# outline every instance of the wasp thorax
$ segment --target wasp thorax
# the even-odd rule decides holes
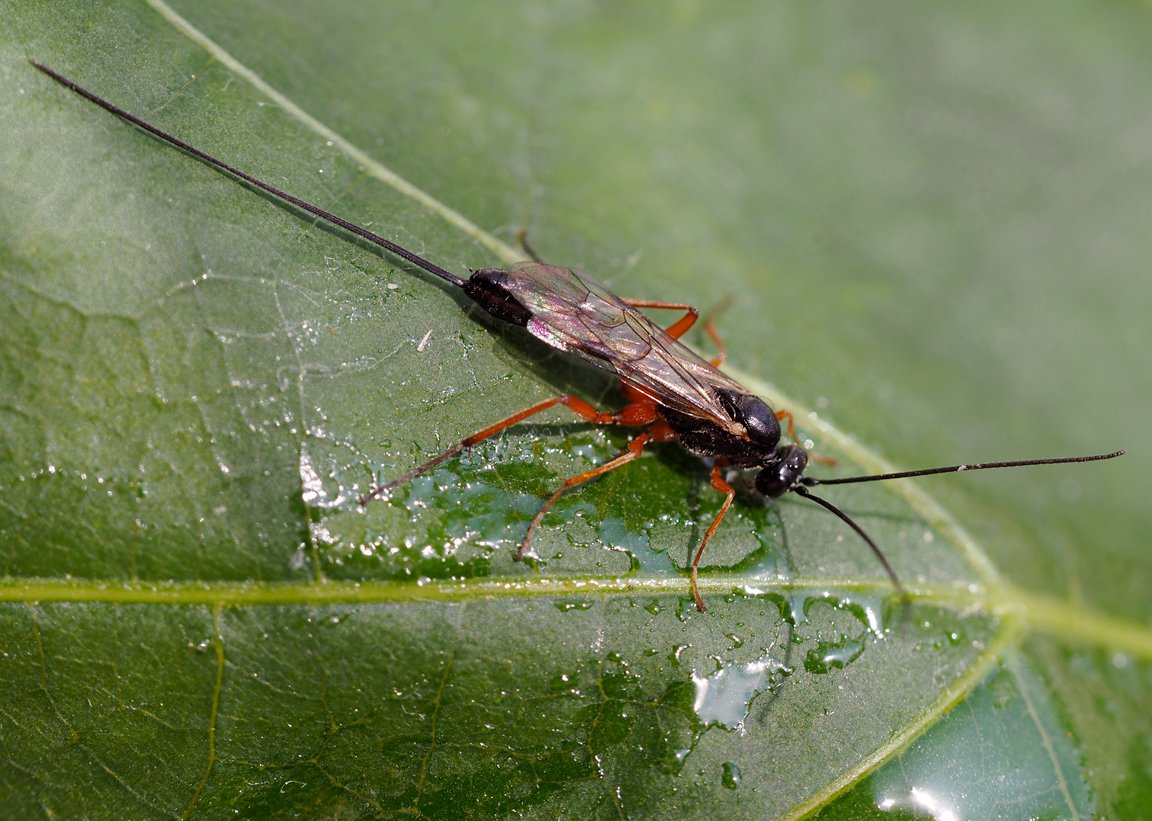
[[[808,463],[808,452],[798,445],[793,444],[780,447],[756,477],[755,484],[758,491],[768,498],[778,498],[788,491],[799,482]]]
[[[779,423],[772,408],[761,399],[751,394],[743,394],[725,390],[718,390],[717,395],[734,420],[740,422],[746,429],[750,440],[759,445],[769,448],[775,447],[779,441],[781,433]]]

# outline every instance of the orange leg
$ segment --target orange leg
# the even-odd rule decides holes
[[[709,361],[713,366],[718,368],[726,361],[727,355],[726,348],[713,322],[712,317],[705,320],[704,329],[716,347],[718,353]]]
[[[685,315],[665,329],[672,337],[678,339],[694,325],[699,316],[699,309],[691,304],[652,300],[645,300],[624,298],[623,301],[633,308],[647,308],[665,310],[676,310],[685,311]]]
[[[523,540],[515,556],[515,560],[521,560],[530,548],[531,542],[545,515],[564,492],[576,486],[624,465],[641,455],[643,447],[654,438],[652,432],[644,431],[633,439],[622,453],[610,461],[590,470],[567,479],[563,484],[544,504],[533,519]]]
[[[561,395],[537,403],[469,436],[442,453],[398,478],[378,486],[357,501],[363,505],[387,491],[403,484],[437,466],[450,458],[519,422],[557,405],[564,405],[586,421],[596,424],[615,424],[635,426],[649,424],[659,419],[654,404],[649,400],[631,403],[617,412],[602,412],[580,398],[570,395]]]
[[[686,312],[684,316],[665,329],[672,337],[678,339],[694,325],[699,316],[699,310],[695,306],[684,303],[678,303],[650,300],[626,299],[625,302],[632,307],[677,310],[682,310]],[[713,366],[720,367],[726,359],[726,348],[715,327],[711,318],[705,321],[704,330],[718,349],[718,354],[710,361]]]
[[[717,354],[710,360],[710,364],[717,368],[721,367],[726,360],[727,356],[726,348],[713,322],[712,317],[705,320],[704,330],[717,348]]]
[[[726,498],[713,521],[704,534],[691,566],[691,589],[695,599],[698,611],[702,613],[706,611],[706,607],[698,589],[698,567],[707,544],[719,526],[735,498],[735,491],[722,475],[720,466],[713,466],[711,473],[711,484],[714,489],[725,494]]]
[[[795,427],[793,414],[787,410],[780,410],[775,412],[775,415],[778,421],[782,421],[786,420],[788,432],[791,439],[795,442],[797,441],[797,436]]]
[[[719,314],[726,310],[733,300],[731,294],[727,294],[718,304],[713,307],[705,320],[704,329],[716,347],[718,352],[716,356],[710,360],[711,364],[716,367],[720,367],[726,360],[727,355],[726,348],[715,327],[714,320]]]
[[[672,337],[678,339],[694,325],[699,316],[698,308],[690,304],[651,300],[640,300],[624,298],[623,301],[632,307],[675,310],[684,310],[686,315],[665,329]],[[718,349],[718,354],[710,361],[713,366],[720,367],[726,359],[726,348],[713,324],[713,320],[710,318],[705,321],[705,331]],[[543,264],[547,264],[529,242],[526,229],[520,229],[517,234],[517,242],[533,261]]]
[[[784,410],[780,410],[775,413],[776,419],[782,421],[787,419],[787,427],[789,435],[793,442],[798,442],[793,415],[790,411]],[[809,453],[810,458],[815,462],[826,465],[833,466],[837,465],[837,460],[831,457],[815,453]]]

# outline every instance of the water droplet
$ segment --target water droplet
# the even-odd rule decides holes
[[[735,789],[740,786],[742,775],[740,770],[736,764],[732,762],[724,762],[722,765],[722,786],[729,789]]]
[[[592,600],[564,600],[553,603],[555,607],[562,612],[567,612],[575,610],[580,611],[591,609],[594,603]]]
[[[808,651],[805,659],[804,666],[807,671],[814,674],[824,674],[833,669],[841,669],[857,659],[864,651],[866,644],[865,640],[845,637],[838,642],[822,642],[816,647]]]
[[[738,729],[745,720],[752,700],[760,693],[773,687],[785,671],[785,667],[766,656],[749,663],[726,663],[718,670],[704,677],[692,675],[696,690],[694,709],[701,721],[705,723],[719,723],[730,729]]]

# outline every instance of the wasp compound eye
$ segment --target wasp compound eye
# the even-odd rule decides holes
[[[808,453],[799,445],[788,445],[779,448],[773,461],[766,465],[756,477],[755,484],[758,491],[768,498],[779,498],[799,482],[808,463]]]

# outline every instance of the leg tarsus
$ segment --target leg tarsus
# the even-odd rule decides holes
[[[514,558],[518,561],[522,559],[528,551],[535,534],[546,514],[564,492],[578,485],[604,474],[629,462],[640,456],[644,446],[651,440],[652,436],[648,431],[644,431],[630,441],[625,450],[608,462],[590,470],[567,479],[552,495],[539,510],[530,524],[527,532]]]
[[[698,569],[704,550],[725,516],[735,497],[735,491],[722,475],[720,466],[713,466],[711,473],[711,486],[718,491],[725,494],[726,498],[717,514],[702,538],[693,560],[690,575],[692,592],[695,599],[697,610],[702,613],[707,609],[698,588]]]

